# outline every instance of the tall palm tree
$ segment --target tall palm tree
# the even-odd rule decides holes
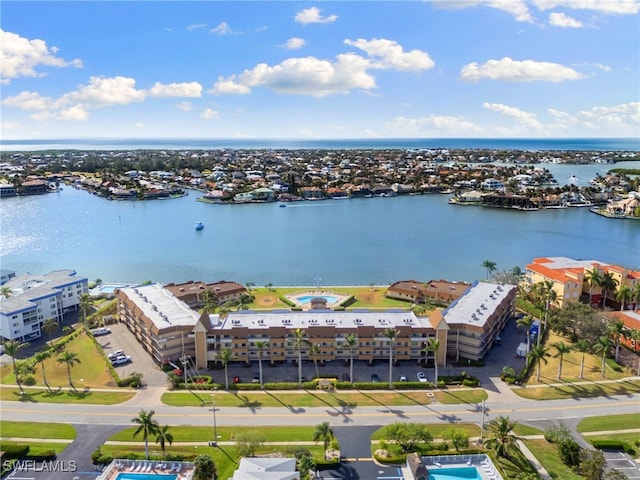
[[[60,325],[56,319],[52,318],[47,318],[43,323],[42,329],[47,336],[51,339],[55,333],[59,330],[60,326]]]
[[[231,349],[227,347],[223,349],[217,353],[217,357],[223,362],[225,375],[225,389],[229,389],[228,374],[228,364],[233,358],[233,353]]]
[[[601,336],[598,341],[593,348],[596,353],[601,353],[602,355],[601,371],[601,375],[604,379],[605,375],[605,371],[606,357],[613,343],[612,339],[608,336]]]
[[[603,301],[602,306],[606,308],[606,303],[608,292],[614,292],[619,282],[616,280],[611,272],[607,272],[603,274],[600,286],[602,287],[603,291]]]
[[[323,450],[324,454],[323,456],[326,460],[326,453],[329,443],[333,437],[333,431],[329,423],[330,422],[323,422],[315,427],[313,434],[312,440],[315,442],[322,440],[323,442]]]
[[[45,350],[38,352],[34,355],[34,359],[36,363],[40,363],[41,365],[43,376],[43,381],[47,388],[50,393],[51,389],[47,381],[46,375],[45,364],[45,360],[51,357],[51,353]]]
[[[492,448],[498,456],[508,459],[510,458],[510,452],[516,448],[517,442],[517,437],[513,434],[513,430],[518,422],[510,421],[509,417],[500,416],[488,422],[486,429],[487,433],[487,439],[485,443],[488,448]]]
[[[535,321],[534,317],[530,315],[526,315],[523,317],[519,318],[516,322],[517,327],[525,327],[526,331],[527,345],[527,352],[529,351],[531,346],[530,343],[530,334],[531,334],[530,330]]]
[[[626,303],[627,303],[632,299],[633,295],[631,288],[625,285],[621,285],[618,289],[616,293],[616,298],[620,303],[620,311],[623,311]]]
[[[423,350],[427,355],[431,352],[435,353],[434,354],[434,364],[435,372],[434,383],[437,388],[438,382],[438,373],[437,352],[438,348],[439,350],[440,342],[435,338],[430,338],[427,343]]]
[[[579,378],[582,379],[583,377],[584,365],[585,359],[585,355],[590,349],[589,342],[585,339],[580,339],[574,344],[574,348],[581,353],[581,360]]]
[[[18,386],[22,395],[25,393],[21,383],[16,362],[16,357],[18,353],[21,349],[25,348],[29,345],[28,343],[20,342],[17,340],[10,340],[3,342],[3,344],[6,354],[12,358],[13,369],[15,378]]]
[[[298,353],[298,381],[300,388],[302,385],[302,346],[305,341],[306,337],[306,331],[299,328],[296,328],[293,333],[294,335],[294,346]]]
[[[88,293],[84,293],[80,295],[79,300],[79,304],[82,314],[83,323],[87,326],[87,313],[90,308],[91,308],[92,302],[89,294]]]
[[[564,355],[568,353],[572,350],[571,346],[567,345],[562,341],[553,344],[557,352],[555,357],[559,357],[558,380],[561,380],[562,369],[563,363],[563,359]]]
[[[75,364],[79,364],[80,360],[77,353],[70,352],[65,350],[57,359],[57,363],[65,363],[67,368],[68,378],[69,384],[75,391],[75,387],[72,382],[71,373],[71,369]]]
[[[165,451],[166,443],[172,446],[173,439],[173,435],[167,430],[170,428],[167,424],[163,426],[158,428],[156,434],[156,443],[159,443],[164,457],[166,457],[166,449]]]
[[[527,355],[528,362],[535,362],[537,366],[536,380],[540,382],[540,377],[541,363],[544,362],[545,364],[549,362],[546,359],[549,355],[547,348],[542,345],[536,345],[531,348]]]
[[[601,286],[602,278],[601,272],[598,268],[594,266],[591,270],[587,270],[585,273],[585,279],[589,285],[589,304],[592,305],[592,296],[593,288]]]
[[[149,460],[149,451],[148,444],[149,436],[157,434],[159,430],[159,425],[157,421],[152,418],[156,411],[150,409],[148,412],[142,409],[136,418],[131,419],[132,422],[139,425],[133,434],[134,439],[139,433],[142,433],[144,444],[145,442],[145,458]]]
[[[354,356],[353,351],[358,342],[358,338],[353,332],[347,335],[345,340],[349,347],[350,355],[350,380],[352,384],[354,382],[353,373],[353,368]]]
[[[319,356],[321,352],[320,345],[317,343],[310,342],[308,343],[309,349],[309,356],[314,358],[313,359],[315,368],[316,375],[316,379],[319,379],[319,374],[317,361],[318,359],[318,354]]]
[[[635,299],[636,304],[635,306],[635,310],[639,310],[640,308],[640,281],[636,281],[632,291],[633,299]]]
[[[267,341],[261,340],[256,340],[255,345],[257,349],[259,365],[259,374],[260,388],[263,388],[264,384],[263,383],[262,358],[262,350],[267,347],[269,345]]]
[[[205,289],[201,296],[201,300],[203,307],[203,309],[207,314],[215,312],[215,310],[218,305],[218,297],[209,289]]]
[[[388,339],[389,347],[389,380],[388,378],[389,389],[393,388],[392,384],[393,376],[392,378],[393,360],[393,351],[395,342],[398,332],[393,328],[388,328],[384,330],[383,335]]]
[[[615,361],[618,362],[619,353],[619,349],[622,337],[625,336],[626,328],[623,320],[615,321],[609,323],[609,331],[612,335],[615,347]]]
[[[486,269],[487,275],[487,280],[489,280],[491,274],[495,271],[497,267],[497,263],[493,261],[489,260],[484,260],[481,265],[482,267]]]

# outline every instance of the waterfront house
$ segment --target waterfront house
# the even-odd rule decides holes
[[[442,280],[431,280],[427,283],[414,280],[406,280],[396,282],[389,286],[385,295],[390,298],[409,301],[413,303],[424,303],[428,301],[434,302],[440,304],[448,304],[461,296],[471,284],[464,282],[453,282]]]
[[[13,184],[5,183],[0,183],[0,198],[11,197],[16,196],[17,194],[16,188]]]
[[[4,286],[10,289],[11,293],[10,297],[0,297],[0,335],[4,341],[17,339],[24,342],[41,336],[41,330],[45,320],[52,318],[58,322],[62,322],[64,313],[70,310],[78,310],[82,294],[88,293],[88,278],[78,276],[74,270],[58,270],[43,275],[19,274],[9,271],[3,271]]]
[[[636,192],[631,192],[628,198],[608,203],[606,207],[606,212],[612,216],[631,217],[640,217],[640,193]]]
[[[250,458],[242,457],[239,462],[238,466],[230,480],[255,480],[259,479],[268,480],[300,480],[300,472],[296,470],[296,458],[282,458],[252,457]]]
[[[636,330],[640,330],[640,308],[636,305],[635,310],[628,310],[611,312],[607,314],[607,318],[611,321],[623,321],[626,331],[626,332],[620,339],[620,343],[636,353],[640,352],[640,342],[635,341],[630,333]]]
[[[243,294],[247,294],[247,289],[238,283],[229,281],[222,281],[211,283],[198,282],[190,281],[178,284],[172,283],[167,284],[163,287],[168,290],[178,299],[186,303],[191,308],[201,308],[203,305],[202,296],[205,291],[210,291],[219,306],[227,302],[239,300]]]

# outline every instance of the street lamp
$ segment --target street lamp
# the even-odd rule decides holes
[[[480,444],[483,444],[484,435],[485,427],[485,420],[486,404],[484,399],[482,402],[482,416],[481,427]]]

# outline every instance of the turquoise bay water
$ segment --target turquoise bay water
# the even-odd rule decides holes
[[[107,282],[137,283],[149,280],[166,282],[231,280],[259,285],[351,285],[386,284],[402,279],[440,279],[472,281],[486,276],[481,264],[486,259],[495,261],[500,270],[524,265],[539,256],[567,256],[580,259],[594,259],[640,269],[640,221],[608,219],[579,208],[526,212],[487,208],[449,205],[447,194],[290,203],[287,208],[279,208],[277,204],[214,205],[195,201],[202,194],[195,192],[178,199],[146,201],[110,201],[67,186],[61,192],[38,196],[0,199],[0,267],[20,272],[43,273],[54,269],[71,268],[92,280],[100,278]],[[592,165],[566,167],[556,178],[590,177]],[[193,227],[195,221],[202,221],[207,227],[197,233]]]

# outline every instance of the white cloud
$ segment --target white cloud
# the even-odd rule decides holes
[[[200,114],[200,118],[205,119],[218,119],[219,117],[219,112],[209,108],[207,108]]]
[[[595,107],[572,114],[551,108],[547,111],[554,119],[553,125],[548,126],[555,132],[568,130],[574,128],[581,130],[596,130],[599,134],[603,134],[621,136],[632,136],[636,135],[640,126],[640,102],[630,102],[632,103],[621,104],[610,107]]]
[[[437,0],[431,0],[431,2],[436,8],[451,9],[459,9],[482,6],[492,8],[503,11],[512,15],[516,21],[523,22],[533,22],[533,17],[530,12],[526,0]]]
[[[294,18],[296,22],[304,24],[315,23],[332,23],[338,19],[338,15],[330,15],[324,18],[321,14],[321,10],[316,7],[310,7],[310,8],[302,10],[296,14]]]
[[[142,129],[147,128],[148,125],[142,122],[135,122],[133,125],[134,128]]]
[[[198,82],[182,83],[178,83],[162,84],[157,81],[149,91],[149,95],[155,97],[201,97],[202,93],[202,87]]]
[[[13,130],[18,128],[19,127],[19,123],[18,122],[10,121],[4,121],[0,122],[0,129],[3,130]]]
[[[607,14],[636,14],[640,12],[640,2],[637,0],[533,0],[533,3],[541,10],[546,10],[561,7],[577,10],[589,10]]]
[[[305,46],[306,42],[304,39],[297,37],[293,37],[289,39],[281,46],[289,50],[296,50],[301,48]]]
[[[427,53],[419,50],[413,50],[409,52],[404,52],[403,47],[394,41],[386,39],[374,39],[370,40],[358,39],[354,41],[347,39],[344,43],[362,50],[372,57],[377,60],[375,67],[385,69],[389,68],[404,71],[416,71],[433,68],[434,62]]]
[[[535,114],[523,111],[517,108],[497,103],[490,103],[486,102],[482,104],[484,108],[497,112],[514,120],[519,124],[528,128],[538,130],[544,126],[537,119]]]
[[[232,33],[232,31],[230,25],[225,22],[222,22],[214,28],[210,30],[210,33],[214,33],[220,35],[226,35]]]
[[[468,136],[473,136],[481,133],[483,129],[460,116],[436,115],[415,118],[400,116],[384,124],[384,135],[388,136],[409,137],[418,135],[437,136],[451,136],[451,135],[463,137]]]
[[[517,61],[505,56],[500,60],[489,60],[482,65],[474,62],[463,67],[461,71],[461,80],[474,82],[483,79],[525,82],[532,81],[538,81],[559,82],[567,80],[575,80],[584,78],[584,75],[571,68],[556,63],[544,62],[540,62],[532,60]]]
[[[19,35],[9,32],[0,29],[0,50],[1,54],[0,63],[0,82],[3,84],[9,84],[12,79],[23,77],[38,77],[46,74],[36,72],[36,67],[41,66],[65,67],[72,66],[77,68],[82,67],[82,61],[78,59],[67,61],[57,56],[58,50],[56,47],[48,47],[45,41],[38,39],[30,40]]]
[[[84,121],[88,119],[90,110],[107,107],[113,105],[125,105],[142,102],[148,97],[197,97],[201,96],[202,87],[196,82],[188,83],[173,83],[165,85],[158,82],[149,90],[137,89],[135,79],[128,77],[116,76],[118,77],[91,77],[88,85],[81,86],[75,90],[64,94],[57,98],[45,97],[36,92],[24,91],[12,97],[8,97],[1,102],[3,106],[35,111],[31,118],[39,121],[51,119]]]
[[[205,23],[198,23],[196,24],[191,24],[187,26],[187,30],[191,31],[204,28],[208,25]]]
[[[184,101],[177,104],[176,107],[178,109],[185,112],[189,111],[193,109],[193,107],[192,103],[187,101]]]
[[[565,28],[579,28],[583,27],[583,23],[573,18],[569,17],[563,13],[552,12],[549,16],[549,25]]]
[[[258,64],[252,69],[225,78],[221,76],[209,92],[216,94],[248,94],[253,87],[263,86],[281,93],[298,94],[307,94],[320,97],[332,94],[345,94],[356,88],[368,91],[376,87],[375,77],[370,74],[368,70],[383,69],[392,69],[404,71],[415,71],[432,68],[433,62],[427,53],[417,50],[406,52],[397,42],[384,39],[369,40],[359,39],[354,41],[345,39],[345,44],[354,46],[366,52],[372,58],[365,58],[354,53],[339,54],[334,61],[319,59],[313,56],[289,58],[276,65]]]

